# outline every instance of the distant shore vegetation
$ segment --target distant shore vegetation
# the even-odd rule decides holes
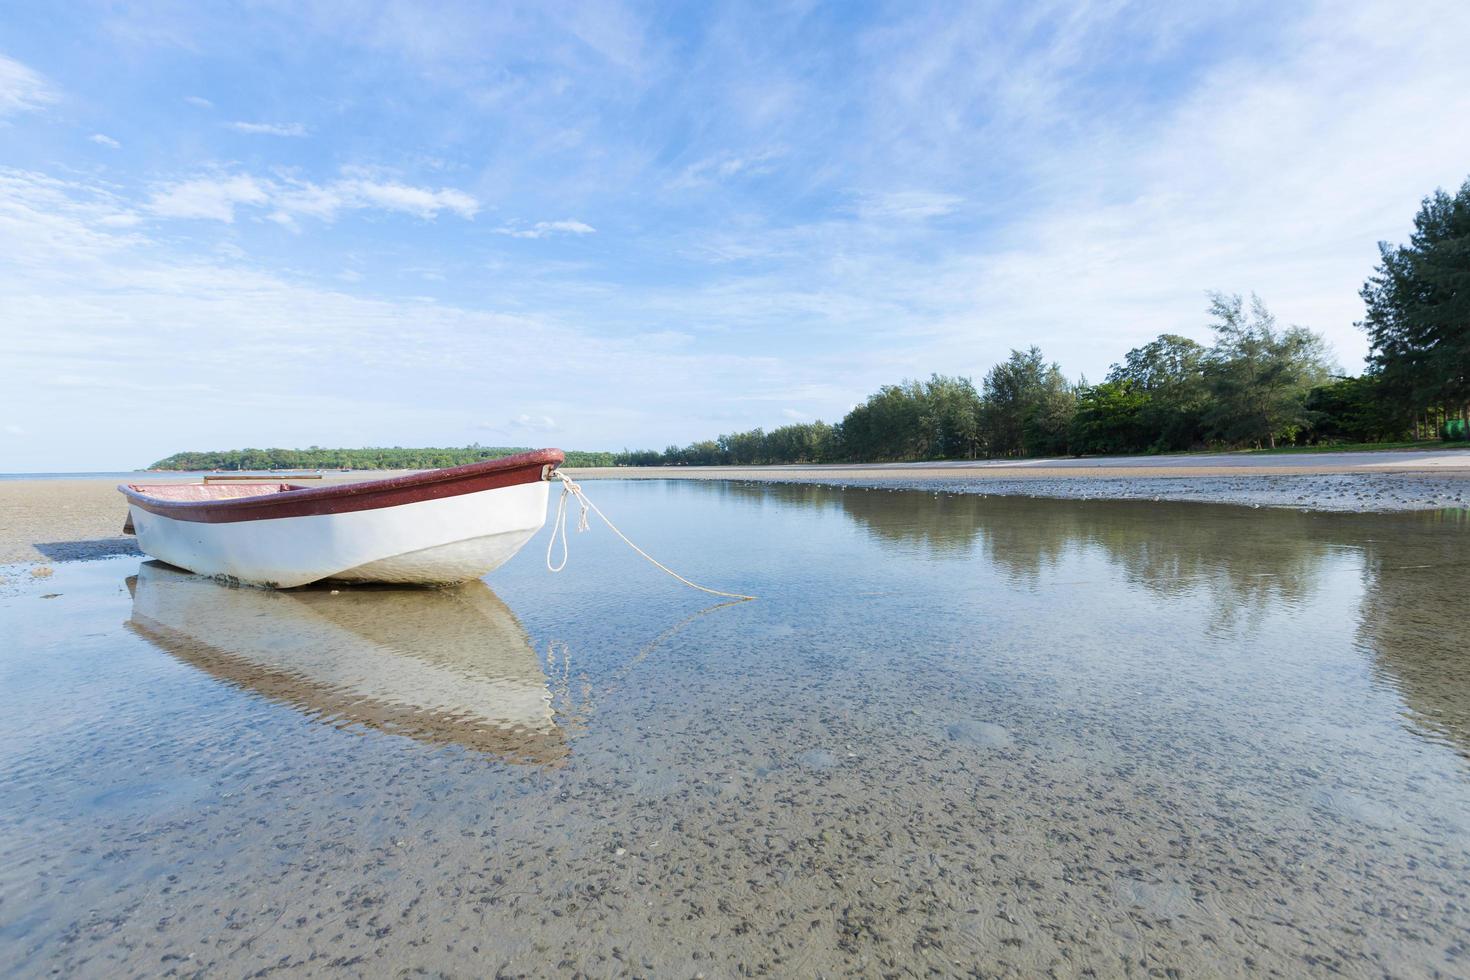
[[[1214,337],[1209,346],[1168,332],[1126,354],[1099,383],[1072,382],[1036,346],[1014,351],[976,384],[970,378],[941,375],[882,387],[835,424],[816,422],[740,432],[663,450],[619,453],[623,465],[686,465],[889,461],[1167,452],[1356,444],[1391,444],[1440,438],[1463,441],[1470,431],[1470,179],[1453,195],[1441,190],[1422,201],[1408,245],[1380,244],[1380,262],[1360,292],[1368,312],[1361,326],[1371,341],[1368,368],[1360,377],[1337,373],[1321,335],[1300,326],[1280,326],[1260,297],[1211,293],[1207,312]]]
[[[1468,179],[1454,195],[1439,190],[1421,203],[1408,244],[1379,243],[1380,261],[1361,290],[1371,354],[1362,376],[1338,374],[1321,335],[1303,327],[1280,325],[1260,297],[1213,292],[1206,309],[1214,339],[1208,346],[1170,332],[1128,352],[1099,383],[1072,382],[1036,346],[1014,351],[976,384],[969,377],[938,375],[881,387],[834,425],[819,421],[738,432],[659,451],[567,452],[568,466],[754,464],[897,461],[1171,452],[1211,449],[1270,449],[1341,444],[1398,444],[1435,438],[1465,440],[1470,432],[1470,184]],[[154,464],[155,469],[225,470],[321,468],[384,469],[445,467],[513,454],[521,449],[472,446],[459,449],[255,449],[177,454]]]
[[[306,449],[251,449],[178,453],[151,464],[150,470],[197,471],[241,471],[325,469],[370,470],[424,469],[448,467],[501,458],[528,451],[528,447],[486,447],[472,445],[460,448],[379,448],[331,449],[312,446]],[[609,452],[566,451],[567,466],[595,467],[616,465],[616,454]]]

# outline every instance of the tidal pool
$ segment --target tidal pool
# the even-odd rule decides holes
[[[683,482],[597,483],[588,492],[633,539],[694,580],[761,598],[720,606],[651,570],[601,527],[573,537],[567,572],[544,570],[545,533],[486,583],[439,591],[348,588],[277,593],[230,588],[132,557],[56,565],[48,578],[10,567],[0,589],[0,969],[13,976],[349,974],[538,975],[1138,974],[1463,975],[1470,970],[1470,524],[1467,512],[1354,515],[1143,502],[1055,501],[891,491]]]

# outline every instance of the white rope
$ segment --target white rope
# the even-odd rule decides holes
[[[739,600],[754,600],[754,596],[725,592],[705,587],[686,578],[659,562],[636,545],[625,535],[587,498],[579,485],[558,470],[552,474],[563,482],[563,487],[553,524],[552,534],[547,551],[547,569],[552,572],[560,572],[567,564],[569,550],[566,527],[568,497],[576,497],[581,507],[577,529],[579,533],[588,530],[588,510],[594,512],[618,537],[638,554],[656,567],[687,586],[712,595]],[[562,555],[559,563],[553,565],[552,554],[558,535],[562,543]]]
[[[552,536],[548,543],[547,556],[547,569],[554,573],[562,571],[566,566],[569,555],[569,548],[566,529],[566,514],[568,498],[576,485],[562,476],[565,485],[558,501],[557,512],[553,520]],[[581,507],[577,528],[578,533],[584,532],[589,529],[587,516],[589,503],[580,494],[580,488],[576,488]],[[560,563],[553,565],[552,560],[553,548],[559,535],[562,543],[562,554]],[[561,476],[559,472],[553,474]]]

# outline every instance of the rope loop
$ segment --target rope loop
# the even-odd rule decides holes
[[[716,596],[739,600],[755,600],[753,596],[715,590],[695,583],[662,564],[636,545],[613,524],[586,496],[578,484],[558,470],[551,474],[561,480],[563,485],[552,527],[552,535],[548,545],[546,562],[548,570],[554,573],[562,571],[566,566],[569,554],[566,524],[568,499],[575,496],[581,508],[577,526],[578,533],[588,530],[588,511],[593,512],[625,543],[635,552],[659,569],[689,587]],[[559,563],[553,564],[553,550],[559,536],[561,540],[561,558]]]
[[[563,477],[564,484],[558,502],[557,511],[553,521],[551,538],[548,543],[547,556],[547,569],[554,573],[562,571],[566,566],[569,556],[569,548],[566,525],[568,498],[575,494],[579,496],[580,488]],[[576,530],[580,533],[589,530],[587,503],[583,500]],[[561,561],[553,566],[552,559],[553,548],[559,535],[562,543]]]

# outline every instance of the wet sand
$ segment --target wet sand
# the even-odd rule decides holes
[[[572,471],[577,479],[718,479],[740,482],[791,483],[879,489],[908,489],[983,495],[1092,500],[1160,500],[1270,507],[1289,507],[1314,511],[1395,512],[1470,506],[1470,472],[1453,470],[1392,472],[1245,470],[1099,468],[1094,470],[1036,469],[811,467],[801,468],[663,468]]]
[[[609,533],[579,535],[567,573],[552,577],[532,553],[498,571],[489,590],[271,593],[225,588],[123,559],[65,563],[0,602],[20,642],[0,650],[0,963],[16,975],[842,976],[1465,976],[1470,939],[1470,682],[1463,668],[1466,512],[1360,515],[829,489],[809,485],[671,481],[603,484],[595,495],[639,539],[695,577],[761,593],[762,601],[710,608],[634,561]],[[499,713],[519,748],[487,737],[497,703],[474,692],[498,677],[514,687]],[[466,673],[466,688],[433,685],[439,670]]]
[[[569,470],[577,479],[713,479],[939,491],[1069,499],[1159,499],[1345,511],[1402,511],[1470,505],[1470,451],[1453,449],[1273,455],[1232,453],[1167,456],[1132,456],[1013,460],[743,467],[639,467]]]
[[[697,480],[789,483],[1072,499],[1133,499],[1208,502],[1327,511],[1390,512],[1470,506],[1470,450],[1431,450],[1278,455],[1225,454],[1180,456],[850,465],[566,468],[576,480],[620,479]],[[133,539],[119,533],[127,511],[111,477],[0,481],[0,564],[83,559],[138,553]],[[322,484],[362,481],[392,474],[361,472],[326,477]],[[158,475],[158,481],[193,478]]]

